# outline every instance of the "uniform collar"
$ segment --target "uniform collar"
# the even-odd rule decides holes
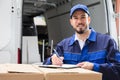
[[[91,29],[91,32],[89,37],[88,40],[91,41],[95,42],[96,40],[96,36],[97,34],[95,30],[93,29]]]
[[[94,42],[96,41],[96,31],[94,29],[90,28],[91,30],[91,32],[87,40]],[[75,41],[76,42],[78,40],[75,40],[75,34],[71,37],[70,44],[68,45],[73,45]]]

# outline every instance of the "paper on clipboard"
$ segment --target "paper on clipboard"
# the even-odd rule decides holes
[[[63,66],[55,65],[39,65],[39,67],[50,68],[60,68],[69,69],[74,68],[78,68],[78,66],[76,65],[66,64],[61,65]]]

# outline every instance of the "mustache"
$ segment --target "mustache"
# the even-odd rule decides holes
[[[80,25],[84,26],[84,24],[80,23],[76,26],[80,26]]]

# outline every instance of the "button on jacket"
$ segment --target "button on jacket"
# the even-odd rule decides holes
[[[60,56],[63,56],[64,58],[63,62],[66,64],[76,64],[84,61],[88,61],[94,63],[94,65],[93,70],[96,71],[103,73],[103,80],[120,80],[120,54],[118,50],[118,48],[115,41],[110,36],[95,32],[92,28],[91,31],[89,38],[86,41],[84,47],[83,46],[82,51],[77,40],[75,40],[75,35],[72,36],[63,40],[59,43],[57,44],[56,49]],[[51,64],[51,61],[49,57],[44,63],[45,64]]]

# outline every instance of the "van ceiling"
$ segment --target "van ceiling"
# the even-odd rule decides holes
[[[43,13],[47,10],[51,8],[55,8],[56,6],[56,4],[57,0],[24,0],[23,5],[23,15],[30,16],[34,16],[39,15]]]

